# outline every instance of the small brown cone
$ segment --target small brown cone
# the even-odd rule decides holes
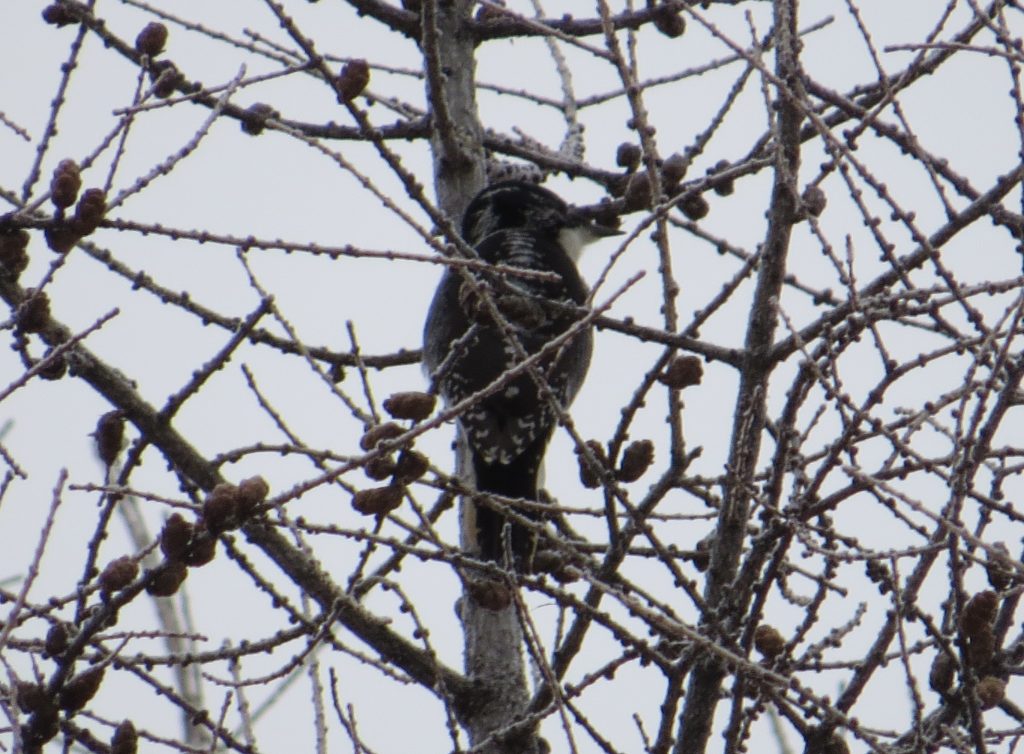
[[[360,440],[360,447],[366,451],[372,450],[385,440],[393,439],[401,435],[406,431],[399,425],[393,422],[387,422],[382,424],[376,425],[368,429]]]
[[[343,99],[350,102],[364,91],[369,82],[370,76],[370,70],[366,60],[357,59],[346,63],[337,79],[337,89]]]
[[[616,473],[616,478],[620,481],[628,483],[637,481],[645,473],[652,463],[654,458],[654,444],[649,440],[639,440],[632,442],[625,450],[619,468]]]
[[[64,652],[68,645],[70,640],[69,630],[65,624],[61,623],[56,623],[48,629],[44,644],[44,648],[47,654],[51,657],[55,657],[60,655]]]
[[[618,146],[616,154],[616,164],[631,171],[635,170],[639,166],[642,159],[642,148],[638,145],[628,142],[624,142]]]
[[[657,379],[661,382],[672,389],[681,389],[700,384],[703,376],[702,362],[700,358],[692,355],[685,355],[674,358],[668,365],[665,370]]]
[[[239,508],[240,493],[238,487],[224,482],[215,486],[208,495],[203,505],[203,520],[208,531],[214,534],[226,531],[234,527]]]
[[[245,518],[252,514],[253,510],[265,501],[269,493],[269,485],[262,476],[254,476],[242,480],[238,486],[238,514],[240,518]]]
[[[119,410],[113,410],[102,415],[98,421],[95,430],[92,435],[95,439],[97,455],[104,464],[109,467],[114,463],[121,451],[124,440],[124,414]]]
[[[161,550],[168,560],[183,562],[188,552],[188,546],[193,534],[194,528],[180,513],[174,513],[166,521],[160,535],[160,546]]]
[[[685,32],[686,23],[681,11],[671,5],[664,4],[655,8],[653,18],[653,22],[658,31],[670,38],[677,38]]]
[[[934,659],[931,666],[929,674],[929,684],[932,689],[938,693],[943,694],[950,690],[955,679],[956,669],[956,664],[952,657],[944,651],[940,650]]]
[[[138,738],[134,724],[129,720],[124,720],[116,728],[111,739],[110,748],[110,754],[137,754]]]
[[[135,48],[139,53],[147,55],[151,57],[155,57],[163,51],[168,37],[168,29],[164,24],[156,22],[150,22],[138,34],[135,41]]]
[[[827,206],[827,198],[823,190],[817,186],[809,186],[805,190],[802,196],[802,203],[807,213],[814,217],[819,217]]]
[[[1006,683],[1002,680],[991,675],[980,680],[977,685],[976,689],[982,708],[986,710],[991,709],[999,705],[1005,698]]]
[[[785,640],[781,633],[775,628],[766,624],[761,624],[755,629],[754,636],[754,646],[764,657],[770,660],[774,658],[781,653],[785,646]]]
[[[352,507],[357,511],[365,515],[384,515],[396,509],[401,505],[404,494],[404,488],[400,485],[389,485],[384,487],[373,488],[357,491],[352,497]]]
[[[429,468],[429,462],[426,456],[414,450],[409,449],[401,451],[394,472],[396,482],[407,484],[420,478],[426,473]]]
[[[601,476],[592,466],[580,448],[576,448],[578,459],[580,481],[585,488],[594,489],[601,485]],[[602,469],[606,471],[610,465],[603,446],[597,440],[587,440],[585,445]]]
[[[45,292],[36,292],[29,288],[26,292],[26,297],[17,308],[15,317],[17,325],[23,332],[30,333],[42,332],[50,322],[50,307],[49,300]]]
[[[127,586],[137,577],[139,570],[138,563],[128,556],[122,556],[110,562],[101,573],[98,580],[102,590],[109,594],[120,590]]]
[[[167,561],[152,573],[152,577],[146,588],[148,594],[159,597],[168,597],[175,594],[187,577],[188,571],[185,563],[177,561]]]
[[[960,628],[966,636],[972,637],[992,625],[995,619],[999,601],[996,593],[992,591],[983,591],[970,598],[961,612],[960,619]]]
[[[105,667],[100,666],[91,668],[75,676],[66,683],[60,694],[58,704],[61,709],[69,711],[76,711],[82,709],[95,695],[99,689],[104,675]]]
[[[436,403],[436,397],[427,393],[416,391],[395,393],[383,401],[383,407],[391,416],[397,419],[405,419],[418,422],[428,418],[433,411]]]

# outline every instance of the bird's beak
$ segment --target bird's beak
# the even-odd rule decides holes
[[[587,238],[591,241],[595,241],[601,238],[622,235],[624,231],[598,222],[592,213],[584,213],[578,208],[570,208],[567,218],[568,227],[575,230],[581,236]]]
[[[590,233],[597,237],[610,237],[624,234],[623,230],[604,225],[591,221],[585,226]]]
[[[598,224],[592,221],[587,221],[582,223],[563,228],[559,233],[559,241],[563,248],[574,262],[579,260],[583,248],[603,238],[622,234],[622,231]]]

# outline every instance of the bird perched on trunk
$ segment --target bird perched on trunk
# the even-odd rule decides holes
[[[558,421],[555,404],[566,409],[579,391],[588,370],[592,348],[592,332],[586,327],[527,369],[508,377],[507,373],[555,339],[568,333],[580,320],[575,308],[584,304],[588,290],[574,263],[584,245],[618,232],[581,217],[550,191],[523,181],[502,181],[481,191],[466,208],[461,230],[463,238],[489,267],[480,274],[451,268],[445,273],[434,296],[425,324],[423,364],[448,405],[454,405],[502,378],[501,386],[463,411],[457,418],[459,465],[478,492],[537,502],[544,454]],[[482,559],[503,561],[505,518],[480,501],[464,504],[464,538]],[[526,526],[508,526],[510,551],[521,567],[528,569],[535,543]],[[498,266],[548,274],[531,276],[499,271]],[[525,509],[523,515],[539,519],[535,510]],[[501,315],[496,320],[488,300]],[[474,276],[475,285],[467,282],[466,274]]]

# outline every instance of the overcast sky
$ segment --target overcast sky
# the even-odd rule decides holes
[[[215,122],[194,152],[110,213],[114,218],[235,236],[428,255],[426,242],[361,186],[359,179],[321,151],[277,133],[245,138],[234,120]],[[419,347],[424,313],[441,268],[436,264],[263,251],[248,256],[252,272],[305,343],[346,352],[351,346],[345,323],[351,322],[363,353],[380,354]],[[230,339],[222,328],[202,326],[75,250],[49,285],[53,314],[77,333],[116,307],[120,313],[85,341],[88,347],[137,383],[142,396],[159,406]],[[13,589],[33,551],[60,468],[68,469],[70,484],[100,483],[104,477],[88,436],[109,404],[75,379],[32,381],[0,405],[4,445],[29,478],[15,482],[0,506],[0,576]],[[260,388],[308,446],[355,454],[362,427],[302,360],[246,346],[175,419],[176,427],[207,456],[257,442],[284,441],[245,383],[239,367],[249,365]],[[982,192],[1020,160],[1006,62],[981,54],[965,54],[899,100],[905,117],[927,149],[944,157]],[[33,163],[75,27],[57,29],[40,21],[41,3],[9,0],[0,12],[0,112],[31,138],[0,125],[0,187],[18,194]],[[102,229],[92,239],[126,265],[226,316],[245,317],[259,300],[233,247]],[[132,103],[136,70],[90,35],[71,82],[57,134],[30,199],[39,196],[59,159],[85,160],[116,125],[116,113]],[[343,669],[341,695],[356,706],[362,732],[377,751],[443,751],[448,744],[435,702],[356,663],[325,655],[324,663]],[[620,409],[661,349],[602,331],[589,379],[572,412],[581,436],[606,440],[620,420]],[[324,53],[417,72],[421,64],[415,46],[335,2],[285,3]],[[802,65],[815,80],[840,92],[877,79],[870,54],[843,0],[803,2],[800,28],[832,20],[806,37]],[[649,91],[646,99],[662,155],[684,150],[721,106],[743,66],[741,62]],[[191,141],[210,111],[185,104],[143,112],[136,120],[108,197],[117,195]],[[709,363],[702,385],[684,394],[687,443],[705,449],[690,471],[707,477],[720,473],[727,454],[736,376],[730,367]],[[211,86],[280,69],[275,62],[171,23],[166,55],[190,78]],[[96,512],[96,492],[66,493],[34,595],[72,593]],[[267,610],[230,565],[219,560],[191,586],[192,610],[211,647],[238,634],[237,616]],[[906,65],[912,53],[885,47],[922,41],[945,4],[865,0],[857,6],[883,66],[891,74]],[[491,42],[481,52],[477,79],[559,100],[559,80],[542,41]],[[673,234],[673,263],[680,272],[679,320],[686,325],[734,275],[739,263],[681,230]],[[616,300],[610,315],[662,327],[655,246],[643,235],[628,247],[595,297],[600,305],[638,270],[646,276]],[[865,137],[857,156],[930,231],[944,222],[945,212],[924,171],[901,160],[896,148]],[[751,253],[764,235],[770,175],[742,179],[731,197],[707,196],[712,208],[701,229]],[[230,99],[241,105],[267,101],[290,121],[351,124],[327,88],[307,77],[292,75],[239,89]],[[645,33],[639,46],[643,79],[684,71],[733,54],[729,46],[693,19],[678,40]],[[261,3],[158,1],[153,5],[238,40],[255,31],[291,49],[293,45]],[[695,177],[718,161],[742,159],[767,127],[761,82],[753,76],[692,171]],[[565,133],[555,109],[484,90],[479,99],[484,125],[510,137],[521,133],[555,149]],[[884,268],[837,175],[823,183],[830,202],[820,227],[840,250],[849,237],[862,281]],[[1020,272],[1006,235],[985,224],[964,233],[945,253],[962,254],[961,280],[1003,278]],[[432,637],[447,663],[460,666],[461,639],[451,627],[457,584],[443,567],[425,568],[410,584],[438,596],[417,602],[425,623],[448,627]],[[626,104],[620,99],[581,110],[589,163],[613,171],[616,145],[629,138]],[[260,730],[265,751],[309,748],[308,689],[297,689]],[[404,196],[386,165],[366,145],[327,142],[429,231],[430,220]],[[600,493],[581,491],[571,441],[560,432],[550,456],[547,485],[563,501],[599,507]],[[705,11],[720,33],[744,45],[770,28],[770,2]],[[837,288],[836,275],[805,223],[795,230],[790,267],[811,286]],[[259,472],[278,490],[318,474],[308,463],[265,454],[224,469],[233,480]],[[632,706],[617,704],[621,685],[596,687],[583,706],[610,717],[617,747],[639,751]],[[618,90],[613,69],[582,50],[565,47],[576,93],[582,99]],[[323,487],[296,504],[292,514],[347,527],[359,526],[344,490]],[[741,346],[752,284],[701,328],[700,337],[723,347]],[[418,76],[374,71],[369,89],[423,107],[423,85]],[[152,16],[126,3],[99,2],[96,9],[116,34],[129,41]],[[417,364],[371,374],[374,397],[425,386]],[[161,460],[154,457],[133,480],[136,487],[172,497],[181,496]],[[422,145],[393,144],[406,166],[432,193],[431,162]],[[665,442],[664,402],[644,408],[631,436]],[[556,176],[547,184],[571,202],[585,204],[602,198],[595,184]],[[23,286],[36,285],[55,258],[34,232]],[[355,549],[324,537],[316,557],[347,576]],[[821,312],[805,294],[787,289],[782,308],[796,326]],[[597,244],[580,263],[588,281],[600,277],[617,242]],[[879,369],[867,343],[864,367],[843,374],[851,393],[874,383]],[[419,443],[439,465],[448,464],[451,429],[442,428]],[[878,726],[892,726],[886,707],[906,711],[905,690],[893,687],[875,710]],[[801,183],[815,179],[823,159],[820,144],[811,143],[804,156]],[[0,349],[0,383],[24,371],[18,354]],[[112,154],[108,149],[84,176],[85,187],[105,181]],[[547,16],[595,14],[587,2],[546,6]],[[893,332],[890,344],[896,354],[916,352],[920,336]],[[849,523],[884,548],[887,531],[866,519]],[[102,561],[134,550],[126,535],[105,542]],[[339,388],[365,407],[360,379],[352,369]],[[709,527],[699,522],[682,533],[679,547],[692,548]],[[534,615],[542,629],[552,631],[556,608],[537,603]],[[148,603],[130,605],[132,625],[152,625]],[[661,697],[636,669],[636,699]],[[945,28],[962,29],[971,9],[961,1]],[[122,716],[153,703],[146,691],[122,705]],[[679,491],[678,514],[700,514],[704,508]],[[919,395],[910,387],[889,397],[915,406]],[[373,694],[388,694],[390,714],[375,712]],[[395,613],[394,603],[377,595],[370,606]],[[167,510],[146,509],[154,532]],[[378,103],[369,112],[383,124],[393,119]],[[176,736],[177,719],[150,726]],[[772,604],[782,625],[794,610]],[[907,244],[906,234],[890,224],[893,239]],[[616,651],[596,641],[593,656]],[[261,324],[283,335],[284,328],[268,319]],[[531,14],[527,2],[508,5]],[[581,736],[580,751],[596,750]],[[640,216],[624,218],[627,231]]]

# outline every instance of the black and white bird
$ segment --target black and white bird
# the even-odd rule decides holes
[[[529,369],[507,380],[507,372],[579,323],[576,308],[584,304],[589,290],[574,265],[583,247],[599,238],[620,233],[583,218],[552,192],[531,183],[505,180],[481,191],[466,208],[461,230],[463,238],[487,264],[548,273],[547,278],[519,276],[490,269],[475,274],[476,286],[467,285],[464,272],[451,268],[445,273],[434,296],[425,324],[423,366],[448,405],[454,405],[506,375],[507,383],[466,409],[457,417],[458,445],[463,472],[470,472],[477,492],[537,502],[544,455],[558,421],[552,397],[562,409],[569,407],[584,381],[592,353],[592,332],[584,328]],[[464,514],[472,517],[463,527],[469,534],[468,546],[485,560],[503,562],[505,518],[485,505],[465,503]],[[511,525],[509,545],[514,559],[528,568],[535,540],[524,526]],[[476,293],[484,289],[506,322],[500,326]],[[523,514],[538,519],[535,511],[523,510]]]

